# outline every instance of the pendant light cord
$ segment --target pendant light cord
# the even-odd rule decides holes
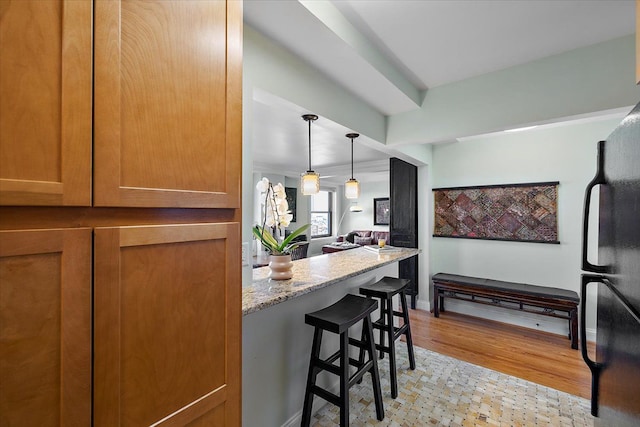
[[[354,179],[353,174],[353,169],[354,171],[353,164],[353,138],[351,138],[351,173],[352,171],[351,176],[352,181]]]
[[[308,120],[308,129],[309,135],[308,139],[309,143],[309,166],[308,171],[309,171],[313,170],[311,168],[311,120]]]

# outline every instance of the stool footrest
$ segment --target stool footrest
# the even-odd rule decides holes
[[[369,372],[373,364],[373,360],[370,360],[361,365],[357,360],[351,359],[350,358],[350,362],[353,366],[358,366],[359,368],[351,377],[350,375],[348,386],[349,388],[361,380],[364,375]],[[355,361],[355,365],[354,364]]]
[[[338,351],[325,360],[318,358],[316,358],[311,362],[315,368],[319,368],[339,376],[341,374],[340,367],[332,363],[339,358],[340,352]],[[362,371],[365,366],[367,371],[371,366],[366,363],[361,364],[359,360],[354,359],[350,357],[349,360],[349,364],[359,370],[353,375],[359,374],[361,370]]]
[[[321,368],[319,369],[325,370],[336,375],[340,375],[340,369],[338,366],[334,365],[330,362],[320,359],[318,359],[313,362],[314,367]]]
[[[340,398],[334,394],[316,385],[312,385],[309,391],[314,394],[335,405],[339,407],[341,406],[340,402]]]
[[[359,348],[364,349],[368,348],[368,344],[367,344],[362,341],[350,337],[349,340],[349,344],[355,346]]]
[[[394,326],[394,339],[396,339],[406,332],[407,328],[407,324],[404,324],[403,326],[397,327]],[[373,324],[373,327],[380,330],[387,331],[387,327],[385,325],[381,324],[377,324],[377,322]]]

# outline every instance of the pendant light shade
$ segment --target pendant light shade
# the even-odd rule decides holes
[[[308,121],[309,135],[308,141],[309,143],[309,167],[307,171],[301,175],[301,191],[303,195],[310,195],[317,194],[320,189],[320,176],[315,172],[311,169],[311,122],[318,119],[317,115],[310,114],[306,114],[302,116],[303,120]]]
[[[351,178],[345,182],[345,197],[348,199],[357,199],[360,194],[360,184],[353,176],[353,139],[358,137],[360,135],[356,133],[350,133],[345,136],[351,139]]]

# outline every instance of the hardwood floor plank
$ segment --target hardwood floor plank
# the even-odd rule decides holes
[[[411,329],[414,345],[507,374],[588,399],[591,395],[591,373],[582,359],[580,351],[570,349],[570,340],[563,336],[448,311],[435,318],[428,312],[421,310],[410,310]],[[593,354],[595,347],[594,343],[588,342],[589,352]]]

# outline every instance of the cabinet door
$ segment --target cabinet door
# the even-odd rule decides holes
[[[38,0],[0,1],[0,116],[0,205],[73,205],[90,206],[91,199],[92,41],[92,3],[87,1]]]
[[[99,206],[239,208],[240,204],[241,142],[241,42],[242,20],[241,1],[192,0],[142,1],[96,1],[95,35],[95,122],[94,205]]]
[[[240,426],[241,348],[241,280],[239,227],[237,223],[175,225],[98,228],[95,232],[95,322],[94,426],[185,425]]]
[[[0,231],[0,426],[89,426],[91,422],[91,229],[50,229],[46,230]]]

